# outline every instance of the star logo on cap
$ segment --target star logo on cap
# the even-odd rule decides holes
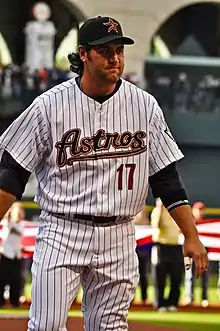
[[[102,24],[106,26],[110,28],[108,28],[108,33],[109,33],[113,30],[118,33],[118,27],[117,29],[118,24],[119,23],[117,23],[110,18],[109,17],[109,22],[104,23]]]

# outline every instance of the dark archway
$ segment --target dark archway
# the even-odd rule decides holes
[[[182,8],[171,15],[167,20],[162,23],[153,36],[151,44],[151,54],[155,53],[155,37],[159,36],[169,51],[171,55],[196,55],[216,57],[220,55],[220,4],[216,2],[207,2],[195,4]]]
[[[7,43],[9,49],[12,56],[13,62],[20,65],[24,62],[25,42],[24,29],[26,22],[32,19],[31,13],[31,9],[34,4],[39,1],[33,0],[1,0],[0,23],[0,30],[3,36]],[[44,0],[50,6],[52,14],[51,19],[54,23],[56,27],[57,31],[55,39],[55,53],[63,39],[69,31],[69,30],[78,25],[79,18],[79,14],[75,8],[68,1],[62,0]]]

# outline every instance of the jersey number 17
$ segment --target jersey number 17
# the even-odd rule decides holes
[[[128,190],[132,190],[133,189],[134,173],[136,166],[136,164],[121,164],[119,168],[117,169],[118,175],[118,190],[123,190],[123,178],[125,170],[125,169],[129,169],[128,176],[127,184],[127,188]],[[126,173],[125,175],[127,175],[127,170]]]

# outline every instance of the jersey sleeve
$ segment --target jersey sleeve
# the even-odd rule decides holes
[[[153,103],[153,108],[150,120],[149,145],[149,174],[150,176],[161,170],[171,163],[179,160],[184,157],[171,133],[167,124],[165,120],[164,115],[156,100]]]
[[[42,159],[47,149],[47,145],[49,132],[49,127],[48,122],[45,111],[44,114],[40,107],[39,102],[36,98],[33,103],[25,110],[22,113],[8,128],[2,135],[0,138],[0,161],[5,150],[15,159],[15,161],[19,164],[25,169],[29,171],[29,172],[33,172],[36,167]]]

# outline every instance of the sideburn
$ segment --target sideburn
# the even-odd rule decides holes
[[[89,50],[87,53],[88,60],[91,61],[91,57],[90,52]]]

